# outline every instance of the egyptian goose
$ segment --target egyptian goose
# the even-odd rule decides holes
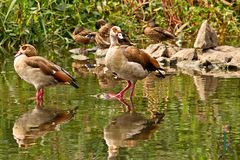
[[[95,26],[98,31],[102,26],[103,26],[108,23],[103,19],[100,19],[96,21]],[[109,22],[108,24],[110,24]],[[111,28],[110,27],[110,29],[111,29]]]
[[[102,19],[101,19],[96,22],[96,29],[98,29],[98,31],[97,32],[93,32],[89,34],[89,37],[95,37],[95,41],[98,48],[102,49],[106,49],[110,47],[110,43],[109,34],[110,30],[113,26],[113,24],[109,23]],[[131,45],[133,44],[130,40],[126,33],[122,32],[123,39],[119,39],[119,43],[123,45]]]
[[[61,83],[66,84],[71,84],[74,88],[79,88],[77,84],[76,85],[76,81],[69,73],[59,66],[53,63],[42,57],[38,56],[37,55],[37,50],[32,45],[28,44],[25,44],[21,45],[19,50],[15,56],[14,65],[15,70],[22,79],[31,84],[35,87],[37,91],[36,94],[36,101],[38,106],[42,106],[43,104],[43,87],[59,84]]]
[[[84,27],[77,26],[74,30],[72,34],[72,36],[73,40],[79,44],[83,44],[85,45],[89,43],[94,41],[94,39],[90,37],[86,36],[90,33],[91,33],[91,32],[85,29],[84,28]]]
[[[132,89],[130,95],[130,99],[132,102],[132,98],[136,82],[139,80],[144,79],[148,75],[150,71],[158,71],[161,77],[165,77],[164,76],[159,70],[163,70],[160,66],[158,62],[148,54],[142,50],[139,49],[133,46],[125,45],[120,45],[118,41],[118,39],[124,38],[122,36],[122,35],[120,27],[116,26],[115,26],[111,28],[110,33],[110,38],[111,44],[110,48],[109,48],[105,58],[106,65],[108,69],[115,73],[121,78],[127,80],[128,83],[126,87],[116,95],[112,94],[109,94],[110,98],[115,98],[119,100],[123,98],[124,93],[132,86]]]
[[[144,34],[151,39],[155,41],[160,42],[172,39],[176,39],[177,37],[175,35],[168,31],[164,29],[161,29],[157,24],[156,25],[154,21],[149,21],[146,28],[144,30]]]

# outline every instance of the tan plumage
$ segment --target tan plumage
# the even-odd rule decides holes
[[[72,34],[72,36],[73,40],[79,44],[85,44],[85,45],[89,43],[94,41],[94,39],[91,39],[93,38],[87,36],[90,32],[91,34],[91,32],[83,28],[84,27],[77,26],[74,30]]]
[[[172,33],[167,30],[163,29],[161,29],[157,24],[156,25],[154,21],[149,21],[151,22],[148,22],[147,26],[144,30],[144,34],[151,39],[157,42],[165,41],[167,40],[176,39],[176,36]]]
[[[43,95],[43,89],[44,87],[58,84],[62,83],[63,84],[70,84],[76,88],[78,88],[76,81],[69,73],[59,66],[53,63],[42,57],[38,56],[37,57],[37,52],[35,48],[32,45],[28,44],[23,44],[25,45],[21,45],[19,50],[15,57],[14,64],[14,66],[15,70],[22,79],[31,84],[36,88],[37,92],[36,96],[38,105],[42,105]]]
[[[121,39],[122,37],[120,28],[116,26],[113,26],[110,31],[110,35],[111,45],[107,53],[105,61],[107,66],[112,72],[116,73],[119,77],[128,81],[128,85],[118,94],[113,96],[109,95],[112,97],[120,99],[122,98],[124,93],[130,88],[132,83],[133,83],[133,87],[131,93],[130,98],[131,100],[136,81],[139,80],[143,79],[148,75],[150,71],[159,71],[159,74],[163,77],[165,76],[159,70],[163,70],[157,61],[145,52],[133,46],[124,45],[120,45],[118,41],[119,37]]]
[[[89,34],[92,35],[95,37],[95,41],[97,46],[102,49],[105,49],[110,47],[110,40],[109,36],[110,30],[113,26],[113,24],[109,23],[108,24],[105,20],[101,19],[96,22],[96,27],[98,30],[97,32],[93,32]],[[126,34],[122,32],[124,38],[123,39],[119,39],[119,43],[123,45],[132,45],[132,43],[127,35],[128,34]]]

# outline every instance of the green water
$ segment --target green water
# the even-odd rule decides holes
[[[63,66],[76,77],[81,89],[76,89],[70,86],[59,86],[45,89],[44,102],[45,107],[41,113],[45,113],[44,109],[53,108],[60,110],[67,110],[77,108],[76,113],[72,119],[54,128],[55,123],[46,124],[41,128],[44,132],[39,133],[37,129],[33,127],[31,134],[32,138],[31,145],[27,147],[20,147],[13,135],[13,128],[25,115],[25,119],[20,126],[24,126],[29,123],[33,123],[34,119],[42,118],[42,116],[26,116],[29,112],[34,111],[35,105],[34,97],[35,93],[34,87],[21,80],[16,74],[13,68],[13,58],[9,59],[1,59],[0,76],[0,159],[22,160],[37,159],[51,160],[55,159],[64,160],[99,159],[116,159],[151,160],[162,159],[166,160],[207,159],[239,159],[240,149],[240,79],[220,79],[212,77],[196,77],[179,73],[175,75],[169,76],[164,79],[158,79],[151,75],[144,80],[138,81],[133,101],[135,107],[136,113],[125,113],[123,105],[117,101],[112,101],[99,98],[101,94],[109,92],[118,92],[125,84],[125,82],[108,80],[100,76],[85,72],[81,74],[72,71],[71,67],[73,60],[69,58],[65,59],[61,58],[51,60]],[[224,132],[223,128],[227,125],[231,127],[228,131]],[[53,127],[46,131],[49,126]],[[37,133],[39,136],[32,136]],[[125,102],[130,102],[127,98]]]

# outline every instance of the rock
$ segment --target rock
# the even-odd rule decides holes
[[[159,44],[151,44],[145,49],[144,50],[145,52],[149,54],[153,54],[159,47]]]
[[[166,56],[164,57],[170,58],[171,57],[179,51],[180,51],[180,48],[175,46],[169,46],[167,47]]]
[[[200,55],[199,54],[200,63],[204,65],[206,62],[210,63],[214,66],[220,68],[225,69],[229,66],[231,66],[230,68],[234,69],[234,70],[238,69],[239,71],[240,67],[240,48],[231,47],[221,46],[223,47],[218,47],[215,49],[214,50],[212,49],[207,50],[204,54]]]
[[[152,57],[156,59],[160,57],[166,57],[167,53],[167,48],[164,46],[160,46],[156,51],[152,53]]]
[[[202,61],[200,65],[201,68],[205,68],[210,70],[214,68],[211,62],[207,60],[206,61]]]
[[[182,61],[178,63],[177,62],[177,67],[181,69],[187,70],[191,70],[193,72],[200,72],[201,70],[199,66],[200,66],[200,62],[198,61]]]
[[[169,58],[176,53],[179,49],[178,47],[171,45],[168,46],[161,43],[157,43],[159,44],[150,44],[144,51],[149,54],[154,58],[158,59],[160,57],[165,57]]]
[[[156,44],[150,44],[146,49],[142,49],[143,51],[149,54],[154,58],[156,59],[160,57],[165,57],[167,49],[165,45],[163,45],[160,43]]]
[[[231,70],[240,70],[240,52],[239,50],[237,55],[237,51],[236,53],[233,53],[227,58],[232,59],[228,62],[227,63],[227,69],[229,70],[233,69]]]
[[[212,29],[210,25],[209,25],[207,20],[205,20],[202,24],[198,32],[198,34],[196,40],[194,44],[194,48],[206,49],[213,48],[217,46],[217,36],[216,32]]]
[[[89,59],[87,56],[79,54],[79,55],[74,54],[70,56],[72,57],[72,58],[76,60],[85,61]]]
[[[73,48],[75,49],[71,49],[68,51],[74,54],[79,54],[81,49],[79,48]]]
[[[169,59],[165,57],[160,57],[156,59],[159,63],[165,66],[168,66],[170,63]]]
[[[190,61],[194,58],[195,54],[194,56],[195,52],[195,49],[191,48],[186,48],[188,49],[183,49],[179,51],[170,58],[170,63],[173,59],[175,61],[177,58],[177,62],[182,61],[188,60]]]
[[[91,52],[96,52],[97,49],[98,48],[94,47],[89,49],[79,48],[74,48],[69,50],[69,52],[73,53],[74,54],[87,54]]]
[[[214,50],[223,52],[227,52],[235,50],[238,50],[240,53],[240,48],[236,48],[232,46],[222,45],[224,46],[218,46],[215,48],[214,49]]]
[[[175,67],[176,66],[178,62],[178,58],[176,57],[174,57],[170,59],[170,64],[169,62],[170,66],[174,66]]]
[[[173,66],[178,65],[179,62],[185,61],[188,63],[192,62],[194,60],[199,61],[200,65],[199,66],[200,68],[204,68],[209,70],[216,69],[240,70],[240,48],[237,48],[229,46],[219,46],[215,48],[217,49],[209,49],[202,52],[195,51],[198,49],[188,48],[190,49],[183,49],[178,52],[172,56],[171,55],[170,61],[170,65]]]

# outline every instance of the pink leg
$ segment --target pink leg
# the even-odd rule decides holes
[[[134,110],[134,106],[132,101],[132,97],[134,92],[136,81],[134,81],[132,87],[130,95],[130,100],[132,108],[133,112]]]
[[[132,84],[131,81],[127,81],[128,83],[126,87],[121,91],[117,94],[111,94],[111,93],[107,95],[111,98],[118,99],[119,100],[123,99],[123,97],[126,91],[130,88]]]
[[[42,89],[38,89],[36,94],[36,98],[37,106],[42,106],[43,104],[43,89],[41,88]]]
[[[130,99],[131,101],[134,91],[136,82],[133,82],[133,84],[130,95]]]

